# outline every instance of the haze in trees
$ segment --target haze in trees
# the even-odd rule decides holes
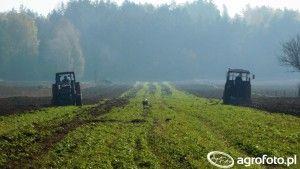
[[[286,71],[279,66],[277,56],[281,49],[280,43],[287,40],[299,33],[300,21],[300,15],[297,11],[285,10],[275,10],[267,7],[253,8],[247,7],[243,16],[229,17],[225,6],[222,14],[212,2],[203,1],[199,0],[193,3],[180,6],[168,5],[157,7],[150,5],[142,5],[126,1],[120,6],[110,2],[99,1],[95,2],[81,0],[71,2],[53,11],[45,18],[25,9],[0,14],[0,78],[7,80],[52,80],[54,73],[59,71],[74,70],[82,80],[106,79],[122,81],[139,80],[182,80],[202,78],[223,79],[224,73],[228,67],[239,67],[249,69],[256,74],[258,78],[279,79]]]

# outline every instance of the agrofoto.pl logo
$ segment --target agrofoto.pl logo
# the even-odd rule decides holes
[[[252,165],[283,165],[288,167],[292,165],[296,165],[297,163],[297,157],[295,154],[293,157],[289,157],[283,158],[285,157],[280,157],[270,156],[264,155],[260,157],[238,157],[235,161],[233,157],[226,153],[219,151],[212,151],[207,154],[207,159],[210,163],[211,164],[219,168],[230,168],[234,166],[235,164],[238,165],[242,165],[246,167],[248,167]]]

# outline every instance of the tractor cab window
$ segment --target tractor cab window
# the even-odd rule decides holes
[[[248,73],[234,72],[230,72],[229,75],[229,80],[231,80],[236,81],[234,80],[241,81],[250,81],[250,74]]]
[[[73,78],[72,74],[63,74],[59,76],[59,82],[64,84],[68,84],[72,82],[74,80],[74,76]]]
[[[70,82],[70,76],[63,76],[63,78],[61,78],[61,82],[65,84],[69,84]]]

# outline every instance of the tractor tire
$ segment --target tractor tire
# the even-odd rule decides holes
[[[77,104],[77,95],[74,96],[76,97],[72,97],[70,101],[69,105],[73,105],[76,106]]]
[[[223,97],[222,97],[224,105],[225,104],[230,104],[230,87],[226,82],[225,87],[223,93]]]
[[[52,101],[51,99],[52,105],[58,105],[58,86],[55,84],[53,84],[52,87]]]
[[[75,83],[76,98],[76,106],[82,106],[82,96],[81,92],[80,83],[78,82]]]
[[[80,94],[76,95],[76,106],[82,106],[82,96],[83,95]]]
[[[81,95],[81,92],[80,83],[78,82],[75,83],[75,88],[76,94]]]

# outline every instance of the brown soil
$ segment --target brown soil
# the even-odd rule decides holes
[[[50,86],[41,85],[37,86],[29,86],[23,85],[25,86],[20,85],[10,84],[0,84],[0,98],[15,97],[49,97],[51,94],[51,90]]]
[[[300,116],[300,98],[292,97],[255,97],[253,98],[252,99],[252,104],[247,106],[250,107],[256,108],[258,109],[267,111],[273,113],[280,113],[289,114],[297,116]],[[210,87],[212,86],[190,85],[176,85],[176,88],[183,91],[193,94],[200,97],[209,98],[221,99],[222,97],[222,89],[216,88]]]
[[[108,112],[114,107],[124,107],[127,103],[128,105],[129,100],[124,98],[117,98],[115,99],[107,100],[105,103],[99,104],[95,107],[90,110],[90,113],[95,116],[100,116],[98,115],[104,114]]]
[[[252,107],[270,112],[284,112],[284,113],[293,115],[300,116],[300,98],[293,98],[275,97],[263,97],[259,98],[253,98],[252,100],[253,104],[250,106]]]
[[[99,86],[95,87],[87,88],[82,91],[83,99],[83,104],[94,104],[99,102],[99,100],[116,98],[118,97],[125,92],[129,90],[129,89],[133,87],[129,85],[112,85],[108,86]]]
[[[51,102],[51,98],[49,97],[11,97],[9,98],[0,98],[0,115],[6,115],[15,114],[21,112],[26,112],[38,109],[45,107],[49,107]]]
[[[11,97],[5,98],[0,98],[0,115],[6,115],[17,114],[39,109],[46,107],[50,107],[51,105],[51,96],[45,97],[41,97],[39,94],[35,95],[31,94],[30,96]],[[84,105],[93,104],[95,104],[104,99],[110,99],[118,97],[123,93],[128,90],[129,90],[130,86],[126,85],[112,85],[110,86],[102,86],[94,87],[83,89],[82,93],[83,95],[83,99],[82,101]]]
[[[192,84],[185,84],[183,85],[176,85],[176,88],[180,90],[182,90],[200,97],[208,98],[212,98],[221,99],[223,94],[223,89],[213,87],[213,86],[206,85]]]

